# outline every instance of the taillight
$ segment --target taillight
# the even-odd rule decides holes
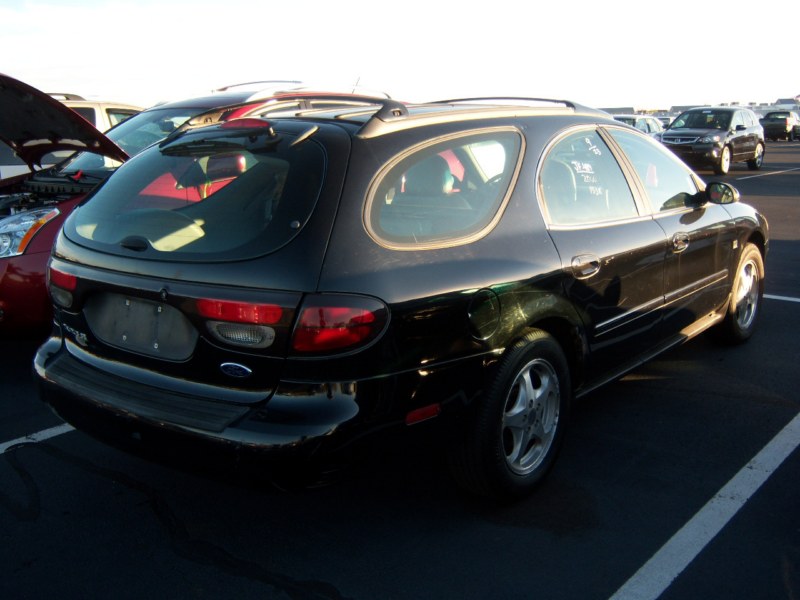
[[[283,312],[280,306],[273,304],[263,304],[207,299],[200,299],[195,302],[200,315],[209,318],[242,323],[263,324],[275,324],[279,322]]]
[[[73,297],[72,292],[77,288],[77,277],[73,275],[50,266],[47,271],[48,289],[52,300],[57,304],[65,308],[70,308],[73,302]]]
[[[353,350],[368,344],[378,337],[385,327],[389,315],[385,305],[375,299],[355,296],[336,296],[320,295],[308,297],[303,304],[293,334],[291,347],[295,353],[316,354]]]
[[[196,304],[197,313],[210,320],[206,323],[208,330],[217,340],[232,345],[250,348],[265,348],[270,346],[275,338],[275,330],[269,325],[278,325],[284,312],[281,306],[274,304],[264,304],[212,299],[197,299]]]

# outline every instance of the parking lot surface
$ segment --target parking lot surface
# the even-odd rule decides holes
[[[438,458],[436,428],[421,428],[365,449],[353,463],[334,467],[313,486],[282,488],[263,480],[246,482],[215,472],[183,470],[115,450],[65,426],[35,397],[30,370],[35,341],[3,340],[0,415],[0,588],[1,598],[79,597],[84,598],[178,597],[183,598],[399,599],[786,598],[800,598],[800,395],[800,341],[800,143],[770,142],[761,172],[737,165],[724,177],[769,218],[772,244],[767,260],[767,292],[758,332],[745,346],[723,348],[705,334],[580,400],[574,407],[570,431],[557,465],[535,494],[516,504],[500,506],[471,500],[456,489]]]

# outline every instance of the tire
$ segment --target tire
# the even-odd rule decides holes
[[[714,167],[714,172],[718,175],[724,175],[728,173],[730,169],[731,163],[731,151],[729,146],[725,146],[722,150],[719,161]]]
[[[484,396],[473,404],[464,419],[456,424],[458,428],[448,447],[449,463],[453,477],[460,486],[474,494],[499,500],[513,500],[531,493],[553,465],[563,440],[571,397],[569,370],[563,351],[553,337],[541,330],[532,330],[507,351],[500,361]]]
[[[763,297],[764,287],[764,267],[763,260],[760,250],[753,243],[747,243],[743,249],[735,275],[729,302],[724,320],[716,327],[723,341],[734,344],[743,342],[750,338],[755,330]]]
[[[764,153],[764,146],[759,142],[756,147],[755,152],[754,158],[747,161],[747,165],[750,170],[760,170],[763,163]]]

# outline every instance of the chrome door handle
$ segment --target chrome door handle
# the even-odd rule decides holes
[[[673,252],[677,252],[676,253],[685,251],[689,245],[689,234],[684,232],[679,232],[673,235],[672,240]]]
[[[571,268],[574,276],[578,279],[584,279],[594,276],[600,269],[600,260],[597,256],[589,254],[574,256],[571,261]]]

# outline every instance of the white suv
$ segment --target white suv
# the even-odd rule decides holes
[[[141,111],[141,107],[125,104],[103,101],[87,100],[77,94],[58,94],[52,93],[50,95],[78,113],[98,129],[104,131]]]

